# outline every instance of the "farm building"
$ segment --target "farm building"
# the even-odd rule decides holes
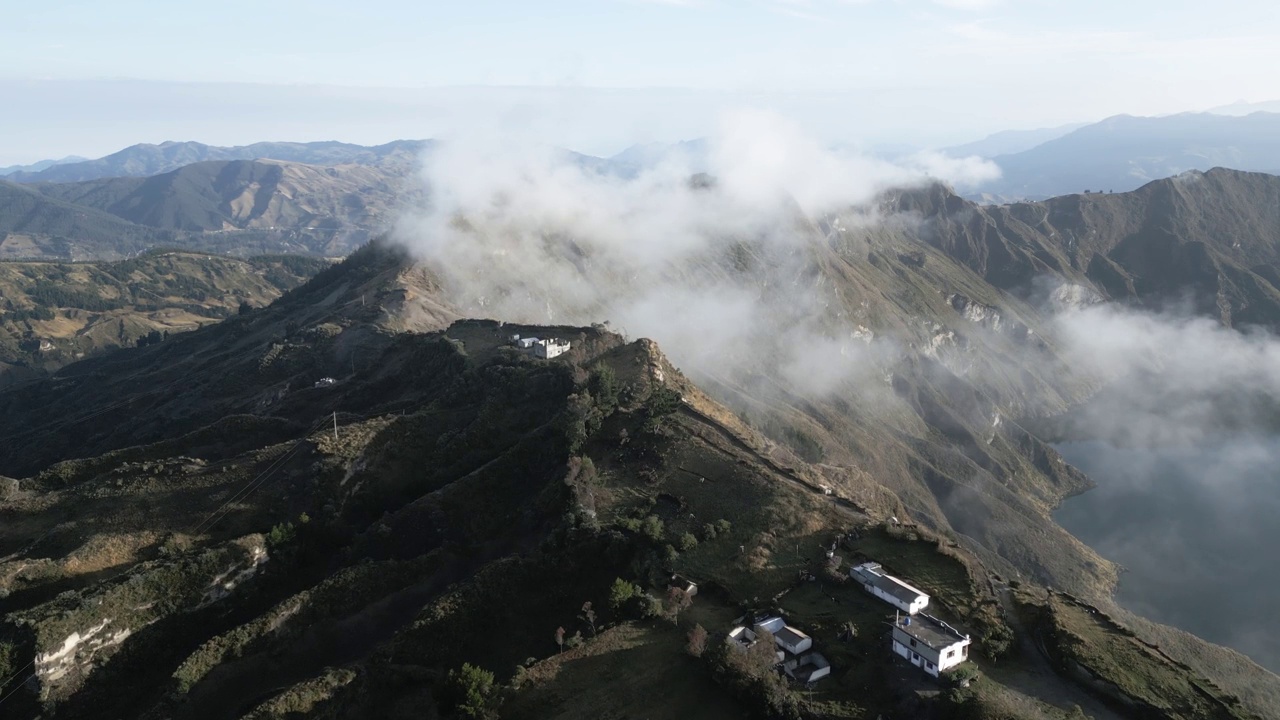
[[[785,626],[774,633],[775,643],[790,654],[798,655],[812,648],[813,644],[812,638],[803,632],[790,626]]]
[[[784,663],[784,672],[790,677],[802,683],[810,683],[829,675],[831,671],[829,661],[818,652],[807,652],[802,654],[788,657]]]
[[[863,585],[866,591],[886,601],[909,615],[913,615],[923,610],[929,604],[929,595],[893,576],[885,574],[878,563],[865,563],[850,569],[850,578]]]
[[[742,626],[734,628],[729,634],[728,638],[731,642],[733,647],[744,652],[748,650],[756,644],[759,640],[757,635],[752,629]],[[775,654],[776,662],[780,663],[784,661],[786,654],[780,649],[776,649]]]
[[[916,617],[904,616],[895,621],[892,634],[892,649],[896,653],[934,677],[938,677],[940,673],[967,660],[970,638],[944,622],[928,615],[922,614]]]
[[[696,583],[678,574],[673,574],[670,579],[668,585],[668,589],[677,589],[683,592],[690,597],[695,596],[698,591],[698,587]]]
[[[556,338],[542,339],[535,337],[522,338],[518,335],[512,335],[510,339],[513,345],[522,350],[527,351],[540,358],[551,359],[563,354],[571,348],[571,341],[564,339]]]

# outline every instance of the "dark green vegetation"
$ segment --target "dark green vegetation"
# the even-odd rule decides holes
[[[240,259],[177,251],[156,251],[126,261],[91,263],[0,262],[0,385],[50,372],[77,359],[109,349],[161,343],[172,334],[184,332],[230,317],[244,304],[250,307],[265,306],[331,264],[326,260],[295,256],[264,256]]]

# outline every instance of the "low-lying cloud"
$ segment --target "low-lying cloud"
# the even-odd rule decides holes
[[[863,370],[870,353],[866,340],[828,322],[829,292],[805,272],[811,259],[804,248],[825,238],[812,220],[868,202],[885,189],[941,180],[959,184],[979,181],[998,171],[984,160],[952,161],[923,155],[904,165],[826,148],[777,115],[744,111],[726,117],[697,167],[688,153],[673,153],[627,173],[557,149],[488,136],[448,138],[426,161],[423,173],[431,205],[401,223],[398,237],[442,273],[452,300],[466,312],[522,322],[582,324],[606,320],[629,335],[655,338],[677,363],[696,373],[740,374],[769,368],[789,377],[801,392],[823,392]]]

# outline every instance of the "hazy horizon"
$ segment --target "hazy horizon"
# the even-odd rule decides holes
[[[440,137],[483,124],[590,154],[609,155],[637,142],[673,142],[707,135],[727,111],[764,110],[783,115],[820,141],[874,149],[885,146],[932,148],[968,142],[1005,130],[1045,128],[1125,114],[1151,116],[1276,100],[1270,69],[1280,66],[1280,7],[1257,1],[1240,1],[1241,14],[1139,1],[1119,7],[1098,1],[1017,3],[1000,0],[860,0],[552,0],[536,3],[488,0],[465,4],[372,0],[355,9],[337,0],[322,0],[299,7],[232,0],[217,7],[173,6],[158,12],[140,0],[86,0],[73,10],[31,3],[13,9],[0,33],[0,91],[18,111],[0,117],[0,166],[78,155],[95,158],[140,142],[191,140],[220,145],[329,139],[370,145],[400,138]]]

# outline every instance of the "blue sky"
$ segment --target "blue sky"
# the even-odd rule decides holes
[[[436,133],[492,115],[498,105],[518,106],[534,87],[553,116],[589,117],[591,125],[545,138],[596,152],[635,139],[676,140],[663,134],[696,133],[722,105],[777,106],[794,114],[823,113],[834,117],[800,119],[829,141],[930,144],[996,131],[1096,119],[1117,113],[1158,114],[1280,98],[1280,3],[1266,0],[1100,2],[1095,0],[531,0],[403,1],[268,0],[179,3],[138,0],[56,0],[42,3],[12,3],[0,28],[0,88],[29,114],[0,124],[12,145],[0,148],[0,161],[44,153],[90,153],[128,139],[159,142],[141,131],[215,142],[252,136],[253,119],[230,116],[220,137],[182,103],[204,94],[238,104],[232,84],[275,85],[276,105],[259,104],[260,138],[274,132],[323,133],[327,121],[336,138],[366,141]],[[135,117],[108,108],[110,96],[75,110],[70,88],[119,88],[124,80],[138,97]],[[329,95],[346,108],[310,121],[289,122],[290,109],[317,85],[334,86]],[[49,127],[51,113],[92,114],[104,109],[119,123],[138,125],[135,137],[125,127],[93,128],[85,118],[60,117]],[[487,99],[468,105],[447,89],[477,85]],[[628,126],[609,135],[599,128],[610,123]]]

